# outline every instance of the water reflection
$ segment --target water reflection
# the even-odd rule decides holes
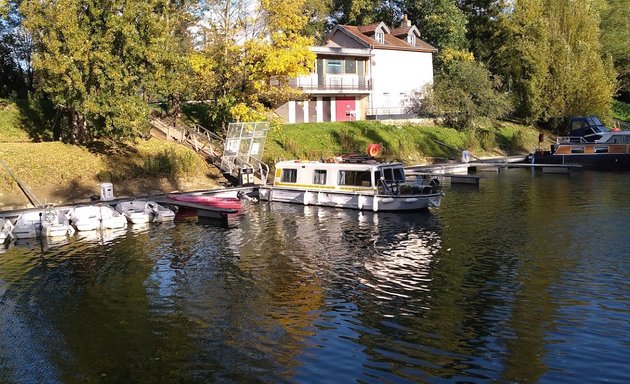
[[[440,210],[409,214],[360,212],[321,207],[275,204],[252,205],[228,227],[179,217],[175,224],[134,227],[113,237],[77,238],[52,246],[17,244],[0,255],[0,382],[182,382],[330,382],[422,382],[426,381],[523,382],[593,379],[627,382],[628,343],[623,339],[630,330],[627,294],[630,263],[624,223],[630,222],[630,203],[623,192],[630,182],[595,174],[550,179],[536,174],[510,172],[483,181],[479,189],[450,189]],[[604,368],[594,376],[587,368],[595,364]]]

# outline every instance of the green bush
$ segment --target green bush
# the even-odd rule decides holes
[[[615,100],[613,103],[613,117],[617,118],[617,119],[626,121],[630,122],[630,104]]]
[[[151,156],[145,159],[144,164],[144,171],[153,176],[159,176],[170,175],[180,177],[188,176],[195,173],[196,155],[190,152],[185,152],[179,153],[172,148],[166,149],[154,156]]]
[[[481,146],[484,150],[490,150],[494,148],[496,144],[496,135],[494,131],[495,130],[480,130],[478,134],[479,142]]]

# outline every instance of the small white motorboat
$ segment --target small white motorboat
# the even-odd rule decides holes
[[[116,210],[123,214],[131,224],[141,224],[151,222],[162,222],[174,220],[175,214],[173,211],[153,201],[134,200],[132,201],[127,201],[121,202],[116,205]]]
[[[17,219],[13,229],[13,235],[17,238],[33,238],[41,236],[44,237],[56,237],[70,235],[74,233],[74,228],[70,225],[68,217],[59,210],[55,208],[51,205],[47,205],[40,209],[27,212],[20,215]]]
[[[0,217],[0,244],[3,244],[6,240],[8,238],[12,238],[13,236],[12,231],[13,229],[13,225],[10,220],[2,217]]]
[[[99,211],[99,217],[101,221],[101,227],[105,229],[122,229],[127,227],[127,220],[124,216],[109,205],[98,205]]]
[[[70,209],[68,216],[73,225],[77,228],[78,231],[93,231],[99,229],[124,229],[127,225],[127,219],[108,205],[99,205],[76,206]]]
[[[100,210],[98,206],[94,205],[85,205],[87,206],[80,205],[71,208],[68,213],[68,217],[72,225],[79,231],[93,231],[99,229],[101,226],[100,214]]]

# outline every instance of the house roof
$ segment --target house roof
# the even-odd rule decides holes
[[[337,25],[331,32],[326,40],[329,42],[337,31],[344,33],[367,48],[399,50],[425,52],[437,52],[437,49],[424,41],[420,39],[420,34],[416,26],[395,28],[390,30],[383,22],[378,23],[374,23],[364,26]],[[379,43],[374,37],[375,33],[379,28],[384,32],[384,44]],[[408,43],[406,38],[409,33],[416,34],[415,45]]]

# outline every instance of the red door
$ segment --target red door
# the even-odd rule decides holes
[[[356,120],[356,103],[354,97],[337,97],[335,102],[336,104],[336,121],[352,121]]]

